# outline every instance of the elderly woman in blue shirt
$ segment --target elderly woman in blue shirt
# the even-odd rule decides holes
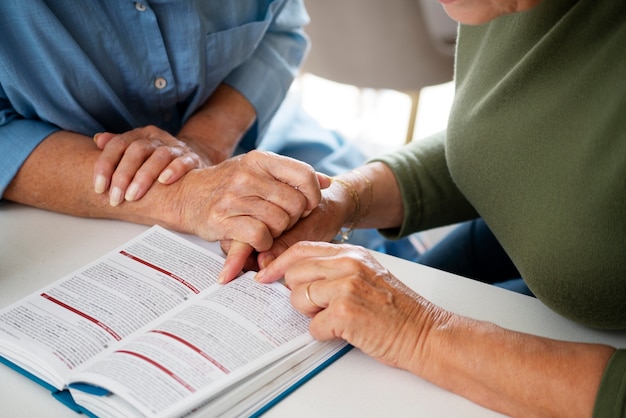
[[[273,237],[319,201],[317,173],[303,163],[296,176],[283,177],[284,167],[301,166],[298,162],[284,157],[279,165],[268,155],[257,152],[219,164],[235,153],[235,147],[252,143],[264,132],[288,90],[309,45],[301,27],[308,19],[301,0],[183,2],[126,0],[79,2],[59,0],[38,0],[26,2],[0,2],[0,195],[6,199],[73,215],[121,219],[148,224],[158,223],[211,240],[234,238],[248,242],[258,249],[268,248]]]

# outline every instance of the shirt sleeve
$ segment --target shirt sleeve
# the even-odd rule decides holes
[[[626,350],[622,349],[615,352],[611,358],[604,373],[596,399],[593,416],[600,418],[622,418],[626,417]]]
[[[382,234],[391,239],[399,238],[415,232],[472,219],[478,217],[477,212],[458,189],[450,176],[445,154],[445,131],[426,138],[412,142],[399,150],[387,155],[371,160],[383,162],[393,171],[401,191],[404,209],[404,220],[400,228],[379,230]]]
[[[48,136],[60,128],[50,124],[36,120],[19,118],[10,106],[5,98],[0,96],[0,196],[3,196],[4,192],[23,164],[35,148]]]
[[[302,0],[289,0],[285,3],[275,2],[276,7],[270,7],[269,11],[271,22],[263,38],[250,58],[230,73],[224,81],[244,95],[255,108],[257,115],[256,132],[249,132],[247,136],[254,135],[254,141],[261,137],[266,130],[271,120],[284,98],[308,50],[308,40],[302,28],[309,20]],[[244,138],[243,142],[247,142],[250,138]]]

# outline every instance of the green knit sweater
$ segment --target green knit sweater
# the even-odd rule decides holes
[[[482,26],[460,26],[455,76],[456,90],[455,99],[446,132],[409,145],[398,152],[379,159],[391,167],[397,177],[403,196],[405,219],[400,229],[383,231],[388,236],[401,236],[420,230],[482,216],[519,270],[533,293],[556,312],[586,325],[609,329],[626,329],[626,3],[621,0],[546,0],[530,11],[502,17]],[[619,351],[607,369],[596,407],[597,416],[624,416],[626,412],[626,354]]]

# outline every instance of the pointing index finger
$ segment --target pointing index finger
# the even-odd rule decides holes
[[[271,262],[256,275],[256,280],[262,283],[269,283],[280,279],[284,276],[288,269],[300,261],[306,259],[311,259],[317,257],[325,257],[332,256],[341,251],[341,247],[337,245],[324,242],[309,242],[301,241],[290,247],[284,252]]]
[[[224,265],[220,274],[218,277],[218,282],[223,284],[227,283],[236,277],[242,270],[248,257],[252,254],[253,247],[248,244],[238,241],[233,241],[227,255]]]

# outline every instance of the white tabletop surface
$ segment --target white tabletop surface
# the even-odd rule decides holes
[[[385,366],[369,358],[357,349],[353,349],[270,410],[266,417],[401,417],[406,416],[435,417],[494,417],[501,416],[447,392],[404,371]],[[0,309],[110,251],[142,232],[147,227],[117,221],[76,218],[0,201]],[[425,297],[445,308],[464,315],[493,322],[508,328],[559,339],[607,343],[617,347],[626,347],[626,332],[604,332],[585,328],[555,314],[535,299],[438,271],[382,254],[376,257],[398,277]],[[15,417],[71,417],[77,415],[59,403],[46,390],[5,366],[0,365],[0,416]]]

